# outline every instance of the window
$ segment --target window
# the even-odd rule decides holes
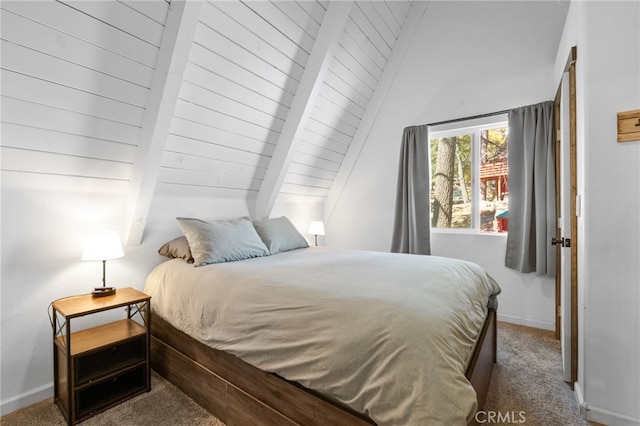
[[[508,221],[507,115],[503,114],[484,118],[433,126],[429,129],[431,164],[431,229],[444,229],[467,230],[485,232],[506,232]]]

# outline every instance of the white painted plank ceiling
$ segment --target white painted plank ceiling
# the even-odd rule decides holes
[[[351,142],[376,88],[378,82],[409,11],[409,3],[385,2],[356,2],[344,28],[317,101],[307,123],[293,160],[289,167],[281,192],[307,196],[326,197],[342,164]]]
[[[167,100],[151,91],[160,76],[169,71],[159,61],[161,49],[167,49],[167,17],[174,6],[166,1],[5,1],[1,3],[2,150],[2,175],[56,185],[105,186],[118,193],[140,194],[130,189],[132,181],[151,178],[152,191],[208,196],[222,191],[253,199],[264,189],[264,180],[288,120],[316,42],[322,28],[332,28],[325,20],[330,1],[205,1],[198,10],[197,23],[184,47],[175,44],[174,63],[181,54],[188,59],[177,65],[183,72],[176,87],[177,98]],[[316,84],[319,89],[301,123],[294,141],[284,141],[290,146],[285,160],[280,159],[282,181],[275,181],[275,192],[303,197],[328,197],[386,68],[413,5],[407,1],[352,2],[335,42],[327,47],[328,65]],[[170,110],[166,134],[146,127],[145,114],[157,109]],[[141,161],[148,143],[161,150],[159,163]],[[141,141],[146,133],[161,141]]]
[[[2,170],[19,173],[24,180],[38,175],[45,182],[70,185],[89,179],[112,185],[115,190],[124,191],[132,172],[133,160],[151,83],[168,6],[167,2],[71,2],[65,3],[52,1],[34,2],[7,1],[1,3],[2,133]]]

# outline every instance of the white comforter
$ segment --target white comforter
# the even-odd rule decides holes
[[[466,425],[476,409],[476,394],[464,374],[485,318],[489,299],[500,291],[494,280],[475,264],[440,257],[341,250],[311,247],[254,259],[197,267],[178,259],[165,262],[156,267],[148,277],[144,291],[152,296],[152,310],[175,327],[211,347],[229,352],[255,366],[301,384],[369,416],[379,425]]]

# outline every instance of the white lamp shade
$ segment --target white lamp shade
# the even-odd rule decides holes
[[[324,224],[322,221],[312,221],[310,224],[309,228],[308,233],[314,235],[325,235]]]
[[[124,256],[124,254],[120,240],[117,233],[114,231],[105,231],[90,234],[87,236],[81,258],[84,261],[100,261],[118,258]]]

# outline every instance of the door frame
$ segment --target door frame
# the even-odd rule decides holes
[[[555,291],[556,301],[556,314],[555,329],[557,339],[561,339],[560,316],[562,311],[561,306],[561,249],[570,248],[571,278],[570,304],[571,338],[571,361],[570,384],[572,388],[577,379],[578,367],[578,249],[577,186],[577,122],[576,99],[576,70],[577,46],[572,46],[563,74],[569,73],[569,121],[570,143],[569,147],[570,163],[570,190],[569,199],[571,222],[569,237],[571,242],[569,248],[560,244],[556,244],[556,257],[557,261]],[[561,77],[554,104],[556,135],[556,203],[557,217],[560,217],[560,179],[558,178],[560,169],[560,107],[562,83]],[[562,231],[556,223],[556,240],[561,241],[568,236],[562,235]]]

